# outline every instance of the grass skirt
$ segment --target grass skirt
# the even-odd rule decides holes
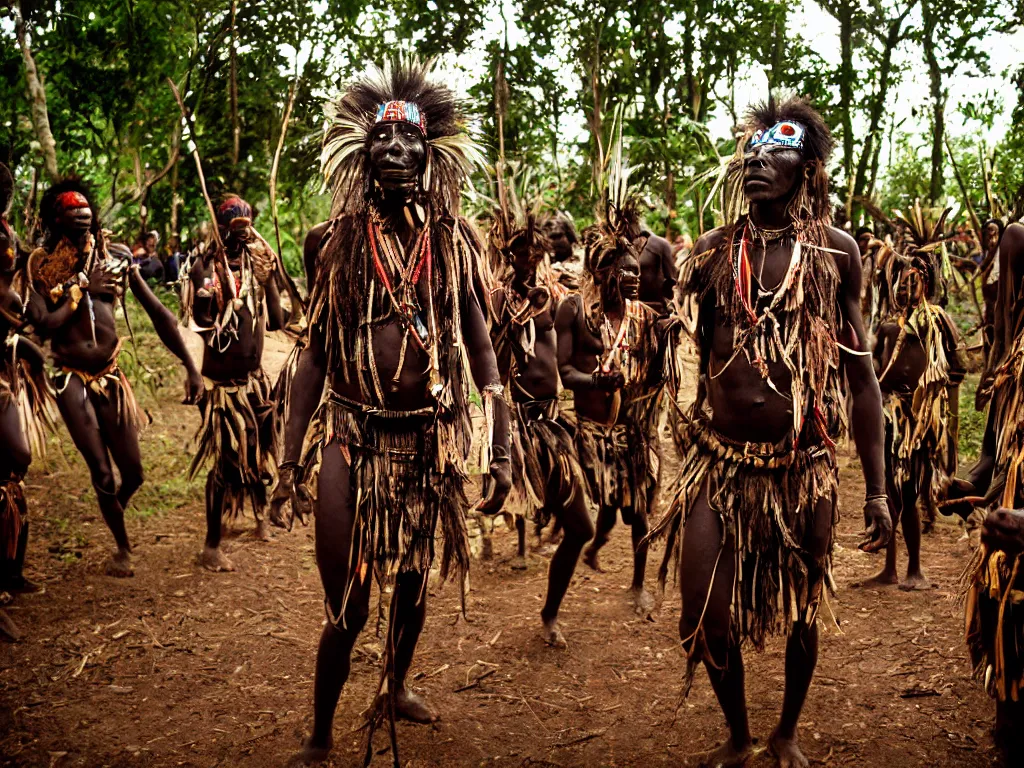
[[[824,586],[835,592],[831,571],[834,530],[838,519],[838,478],[834,455],[824,446],[805,449],[763,444],[736,444],[717,434],[705,422],[695,422],[684,428],[685,449],[671,493],[670,508],[649,534],[648,540],[666,538],[666,550],[658,576],[663,589],[670,566],[678,568],[686,520],[705,486],[710,506],[722,522],[722,547],[729,545],[734,552],[735,579],[732,585],[730,643],[750,642],[760,651],[769,637],[787,632],[797,620],[809,624],[815,621]],[[814,562],[802,546],[812,529],[817,501],[824,498],[832,502],[834,513],[826,554]],[[705,655],[702,627],[697,627],[689,658],[690,672]]]
[[[203,467],[211,464],[208,491],[223,490],[223,514],[228,520],[243,515],[245,502],[249,502],[256,520],[261,520],[268,498],[268,490],[276,483],[277,471],[278,420],[270,393],[270,382],[264,371],[260,369],[250,374],[247,381],[240,383],[218,383],[207,380],[207,387],[199,402],[202,421],[195,437],[196,453],[189,469],[189,479],[193,479]]]

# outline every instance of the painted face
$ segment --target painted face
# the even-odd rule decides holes
[[[744,192],[749,201],[760,202],[780,199],[791,193],[800,179],[804,161],[803,152],[805,129],[801,124],[790,121],[783,121],[767,129],[761,129],[752,136],[744,155]]]
[[[614,254],[607,254],[605,258],[607,266],[602,266],[598,273],[598,278],[603,284],[607,295],[616,292],[624,299],[634,300],[638,298],[640,283],[640,267],[638,255],[646,244],[646,238],[639,238],[633,243],[629,244],[622,240],[618,243]]]
[[[86,198],[78,192],[65,192],[58,196],[57,205],[56,223],[64,232],[70,236],[82,235],[91,230],[93,222],[92,212]]]
[[[569,236],[568,227],[566,222],[557,218],[552,218],[547,220],[544,227],[546,235],[551,245],[551,251],[554,261],[558,262],[565,261],[571,258],[573,254],[573,244]]]
[[[371,130],[368,147],[371,171],[382,188],[390,191],[395,190],[410,191],[416,187],[420,176],[425,168],[426,148],[421,131],[415,125],[405,122],[379,123]]]

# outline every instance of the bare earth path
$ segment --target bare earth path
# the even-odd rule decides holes
[[[0,645],[0,766],[279,766],[293,752],[310,723],[313,659],[324,612],[309,527],[278,535],[271,544],[254,541],[244,520],[227,546],[238,572],[210,574],[195,564],[203,532],[202,483],[185,483],[186,445],[197,422],[196,409],[179,406],[177,373],[150,393],[139,394],[155,420],[143,439],[148,478],[128,525],[136,550],[136,578],[118,581],[101,575],[110,538],[97,512],[86,472],[66,440],[55,447],[48,467],[36,466],[28,479],[33,526],[29,573],[46,587],[43,593],[18,599],[8,610],[27,636],[19,645]],[[629,563],[627,531],[619,527],[607,551],[605,575],[580,570],[565,601],[564,622],[569,651],[547,649],[536,634],[548,561],[535,554],[525,574],[508,567],[514,539],[504,532],[496,540],[497,560],[474,564],[468,622],[458,618],[458,589],[451,584],[432,589],[430,614],[415,668],[417,689],[429,696],[444,718],[433,727],[398,725],[403,766],[693,766],[724,734],[707,678],[700,673],[688,700],[680,702],[682,659],[677,636],[678,593],[670,586],[655,622],[639,621],[625,606]],[[881,562],[855,550],[863,490],[855,464],[843,469],[843,518],[836,561],[839,596],[832,603],[842,627],[823,633],[819,670],[804,713],[804,748],[816,765],[968,768],[993,764],[988,732],[993,706],[971,677],[963,645],[960,613],[951,600],[967,551],[958,528],[946,523],[925,539],[924,564],[937,589],[922,593],[850,589],[849,584],[874,572]],[[336,723],[336,767],[361,764],[365,732],[355,732],[378,678],[380,645],[371,630],[361,638]],[[755,735],[766,738],[781,702],[783,643],[776,640],[763,656],[748,655],[748,693]],[[391,765],[385,734],[377,735],[375,766]],[[279,366],[287,347],[278,341],[268,347],[268,368]],[[763,755],[752,766],[773,764]]]

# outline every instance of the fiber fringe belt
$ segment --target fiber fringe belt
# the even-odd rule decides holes
[[[731,592],[730,643],[738,645],[748,640],[760,651],[769,637],[787,632],[794,622],[813,623],[825,588],[835,591],[831,570],[835,525],[838,521],[838,478],[834,456],[826,446],[799,448],[788,445],[731,442],[717,433],[704,421],[697,421],[684,428],[688,438],[677,477],[671,489],[669,510],[648,535],[647,540],[666,539],[666,549],[658,578],[663,589],[670,566],[677,567],[682,554],[684,526],[701,493],[722,523],[721,553],[734,558],[735,574]],[[812,530],[817,502],[827,500],[833,511],[827,547],[823,556],[815,559],[802,547]],[[706,657],[702,626],[697,626],[688,655],[687,689],[696,665]]]

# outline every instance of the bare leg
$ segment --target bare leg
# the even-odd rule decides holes
[[[25,476],[31,461],[31,451],[21,421],[19,411],[12,401],[6,407],[0,408],[0,468],[0,486],[10,481],[16,484]],[[15,555],[12,560],[4,555],[8,549],[8,542],[0,540],[0,591],[8,591],[13,593],[37,591],[38,587],[24,578],[22,572],[27,544],[29,523],[23,519],[18,536],[18,541],[14,543]],[[20,487],[13,487],[11,491],[20,494]]]
[[[598,556],[599,551],[609,540],[611,531],[614,527],[617,521],[618,509],[602,505],[599,509],[596,534],[584,553],[584,562],[595,571],[604,572],[600,566]]]
[[[205,499],[206,503],[206,516],[207,530],[203,550],[200,555],[200,563],[206,568],[215,572],[234,571],[235,567],[231,560],[224,554],[221,548],[222,528],[222,514],[224,502],[225,486],[220,480],[219,469],[216,467],[207,474]]]
[[[58,397],[59,408],[73,441],[87,464],[103,517],[115,540],[116,549],[105,569],[108,575],[120,577],[132,576],[131,550],[125,526],[123,508],[117,499],[114,476],[92,398],[88,396],[86,386],[75,376],[71,376],[65,389]]]
[[[396,598],[392,602],[392,619],[395,623],[394,634],[396,640],[394,662],[396,715],[401,718],[420,723],[429,723],[437,720],[438,716],[421,697],[406,687],[406,678],[426,617],[426,592],[422,588],[426,574],[412,571],[399,574],[396,581]]]
[[[754,753],[745,700],[745,678],[741,652],[738,646],[729,642],[731,595],[735,571],[735,564],[732,540],[727,541],[724,550],[721,545],[721,521],[709,505],[706,486],[701,489],[687,520],[680,564],[680,581],[682,593],[682,612],[680,620],[680,635],[687,652],[703,662],[729,729],[729,739],[705,759],[704,765],[727,768],[740,766]]]
[[[144,481],[144,471],[142,463],[138,432],[135,424],[129,418],[121,419],[115,407],[101,398],[94,398],[94,405],[103,440],[114,464],[120,472],[121,484],[117,492],[117,500],[123,509],[127,509],[130,500]]]
[[[550,645],[557,647],[566,647],[566,642],[558,624],[559,610],[574,573],[583,548],[594,535],[594,526],[589,516],[584,493],[577,488],[570,503],[557,499],[557,482],[550,482],[547,499],[556,499],[553,503],[557,507],[551,511],[565,533],[552,558],[549,568],[546,602],[541,612],[543,640]]]
[[[797,725],[816,666],[818,655],[818,632],[816,623],[807,624],[801,621],[794,623],[787,643],[785,674],[786,682],[782,710],[779,721],[770,738],[769,745],[772,752],[778,759],[780,768],[806,768],[810,765],[798,746]],[[832,519],[834,509],[832,499],[818,499],[815,509],[813,525],[803,546],[809,557],[809,578],[812,582],[821,575],[819,562],[827,553],[831,535]]]
[[[904,540],[907,546],[908,556],[907,574],[905,580],[900,583],[900,589],[906,591],[931,589],[931,585],[921,570],[920,556],[922,535],[918,498],[912,483],[907,483],[906,492],[904,496],[901,523]]]
[[[526,559],[526,521],[524,516],[517,516],[515,519],[515,525],[517,533],[517,552],[516,559],[513,561],[512,568],[516,570],[526,570],[527,566]]]
[[[336,625],[329,620],[322,633],[317,655],[314,691],[314,724],[312,734],[306,739],[300,752],[292,758],[292,766],[325,761],[333,745],[332,729],[334,714],[341,691],[349,675],[351,650],[368,617],[371,579],[367,576],[363,582],[355,581],[343,617],[339,616],[349,578],[349,555],[353,533],[354,517],[349,468],[336,443],[324,448],[314,520],[316,558],[331,615],[339,619]]]
[[[655,606],[654,599],[644,586],[648,551],[648,546],[641,543],[649,530],[649,526],[646,514],[636,513],[631,527],[632,541],[634,552],[634,567],[631,588],[631,597],[636,613],[644,618],[649,618]]]

